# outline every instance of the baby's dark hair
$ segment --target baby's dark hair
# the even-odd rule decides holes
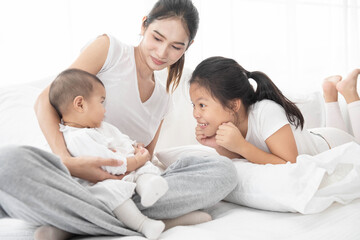
[[[49,99],[50,103],[55,109],[60,117],[61,119],[65,112],[68,107],[77,96],[82,96],[86,99],[90,97],[93,91],[93,84],[97,82],[104,86],[100,79],[96,76],[92,74],[82,70],[78,69],[67,69],[59,74],[51,84],[49,92]]]
[[[216,99],[224,106],[231,109],[230,101],[236,99],[240,99],[247,112],[250,106],[256,102],[265,99],[273,100],[284,108],[288,121],[297,128],[300,126],[303,130],[304,122],[303,115],[297,106],[282,94],[282,93],[266,74],[259,71],[249,72],[232,59],[221,57],[211,57],[201,62],[194,70],[189,83],[191,84],[195,83],[204,88]],[[254,79],[257,84],[256,92],[250,83],[249,78]]]

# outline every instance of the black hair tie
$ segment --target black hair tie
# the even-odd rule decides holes
[[[248,71],[247,73],[246,71],[246,74],[247,78],[251,78],[252,73]]]

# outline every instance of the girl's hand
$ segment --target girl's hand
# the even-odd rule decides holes
[[[84,156],[79,157],[66,157],[62,159],[63,161],[70,171],[72,176],[80,178],[94,183],[108,179],[122,179],[125,175],[116,176],[109,173],[102,169],[101,166],[119,166],[123,164],[123,162],[119,160],[106,158],[94,157]]]
[[[231,122],[227,122],[220,125],[216,133],[215,140],[216,138],[216,144],[223,147],[228,150],[235,153],[241,154],[238,150],[241,149],[242,142],[243,144],[245,140],[239,129]]]
[[[215,140],[215,136],[209,137],[205,136],[202,129],[198,126],[197,126],[195,130],[196,137],[197,141],[201,144],[209,147],[216,148],[218,147],[218,145]]]

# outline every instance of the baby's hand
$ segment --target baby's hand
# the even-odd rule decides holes
[[[134,154],[138,153],[139,151],[145,147],[143,143],[134,143],[136,144],[132,146],[134,146]]]
[[[149,161],[151,158],[151,156],[149,152],[146,148],[145,148],[142,147],[138,148],[135,154],[135,157],[139,162],[144,163],[147,161]]]

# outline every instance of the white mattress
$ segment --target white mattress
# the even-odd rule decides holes
[[[188,226],[179,226],[168,230],[161,235],[159,239],[173,240],[177,239],[181,240],[204,239],[210,240],[237,239],[255,240],[274,239],[301,239],[332,240],[330,239],[353,240],[360,239],[360,199],[346,205],[334,204],[323,212],[318,214],[307,215],[303,215],[299,213],[284,213],[265,211],[244,207],[225,202],[220,202],[215,206],[208,210],[215,220],[203,224]],[[0,239],[5,240],[28,240],[33,239],[33,232],[35,227],[20,220],[12,219],[0,219]],[[72,238],[75,239],[90,240],[101,239],[119,239],[124,240],[145,239],[141,237],[83,237]]]

